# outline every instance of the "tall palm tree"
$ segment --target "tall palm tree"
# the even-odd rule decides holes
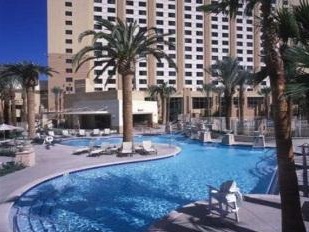
[[[220,108],[222,108],[221,103],[222,95],[224,92],[224,86],[218,85],[220,86],[214,86],[213,89],[214,92],[217,93],[218,99],[218,107],[217,112],[218,110],[218,116],[221,117],[221,113],[222,109]]]
[[[160,98],[161,105],[162,111],[161,110],[162,123],[165,124],[169,121],[169,116],[170,100],[170,96],[176,92],[176,90],[173,86],[169,86],[167,82],[163,82],[165,83],[159,85],[155,85],[149,86],[149,92],[151,97],[155,96],[159,96]]]
[[[245,85],[249,83],[253,76],[253,75],[248,69],[244,68],[245,69],[240,70],[238,74],[238,78],[239,94],[239,99],[238,97],[239,105],[239,115],[240,129],[239,133],[243,133],[244,123],[244,110],[245,98],[244,94],[245,90]]]
[[[62,91],[61,87],[57,86],[56,86],[52,88],[51,91],[54,95],[55,103],[55,112],[56,118],[57,128],[59,123],[59,119],[60,103],[60,98]]]
[[[35,136],[35,88],[38,84],[39,74],[43,74],[51,76],[54,71],[50,67],[38,65],[30,62],[21,62],[23,63],[10,64],[4,65],[5,68],[4,75],[8,77],[17,77],[22,86],[24,86],[26,91],[27,97],[27,111],[28,135],[29,139],[33,139]]]
[[[292,142],[291,135],[291,121],[289,113],[287,100],[285,97],[286,79],[283,59],[280,51],[278,48],[278,38],[276,21],[272,10],[273,8],[272,1],[266,0],[243,1],[240,5],[238,0],[222,0],[222,1],[203,6],[199,8],[207,13],[211,12],[216,13],[223,12],[231,17],[235,17],[239,7],[246,3],[246,13],[252,13],[254,8],[258,6],[261,12],[260,21],[260,25],[262,33],[262,44],[265,54],[265,61],[271,85],[274,110],[275,133],[277,149],[277,153],[279,180],[279,186],[281,199],[282,219],[282,231],[286,232],[291,231],[305,231],[305,228],[302,216],[300,204],[298,184],[295,168]]]
[[[205,71],[212,74],[216,73],[218,77],[218,81],[219,81],[223,84],[224,88],[225,113],[226,127],[227,130],[230,130],[230,119],[232,115],[232,105],[233,101],[232,101],[236,86],[238,85],[239,79],[239,65],[237,59],[232,57],[228,57],[223,60],[218,60],[215,65],[215,67],[210,67]]]
[[[123,91],[122,99],[123,103],[123,141],[133,141],[133,135],[132,92],[132,81],[134,77],[137,63],[141,60],[145,60],[148,55],[153,55],[160,63],[163,58],[167,60],[169,64],[176,68],[174,61],[162,50],[155,45],[160,44],[174,46],[163,38],[169,34],[158,34],[155,28],[151,28],[139,27],[136,21],[131,23],[124,23],[119,18],[115,24],[105,19],[101,19],[96,22],[104,29],[98,32],[93,30],[88,30],[79,35],[79,40],[82,41],[85,37],[92,36],[92,44],[81,49],[75,56],[73,60],[73,64],[76,68],[76,71],[85,63],[91,60],[98,60],[101,64],[95,61],[93,68],[97,65],[102,65],[102,69],[99,75],[106,71],[108,67],[113,67],[113,74],[117,71],[121,76]],[[104,40],[104,46],[100,41]]]
[[[262,95],[264,97],[264,101],[265,115],[268,120],[270,117],[270,100],[269,98],[271,94],[271,88],[269,87],[265,87],[261,88],[258,92],[258,94]]]
[[[211,104],[212,106],[211,102],[212,100],[210,99],[210,95],[214,88],[214,85],[211,83],[207,84],[203,84],[202,88],[200,88],[197,90],[205,94],[206,95],[206,99],[207,103],[206,112],[205,116],[210,117],[211,117]]]

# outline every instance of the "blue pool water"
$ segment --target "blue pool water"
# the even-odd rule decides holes
[[[210,144],[205,144],[178,136],[171,140],[169,135],[146,137],[156,143],[172,143],[182,148],[182,152],[178,156],[161,160],[106,167],[82,171],[50,180],[39,185],[27,192],[15,203],[13,217],[21,232],[35,231],[92,232],[135,232],[144,231],[154,222],[172,210],[190,202],[207,198],[207,184],[218,186],[225,180],[234,179],[243,193],[265,193],[276,164],[274,150],[270,149],[255,150],[249,147],[242,147],[238,146],[232,147]],[[68,145],[87,145],[90,141],[89,139],[64,141]],[[120,138],[111,138],[107,139],[96,139],[95,143],[99,144],[103,141],[110,143],[120,142]],[[142,137],[136,137],[134,141],[146,140]]]

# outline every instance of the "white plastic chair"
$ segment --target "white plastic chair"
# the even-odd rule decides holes
[[[122,145],[121,149],[120,149],[118,154],[121,155],[128,155],[132,156],[133,152],[133,143],[131,142],[123,142]]]
[[[231,180],[230,180],[221,184],[220,189],[218,189],[209,185],[208,184],[209,190],[209,204],[210,214],[212,209],[216,209],[219,210],[220,216],[223,217],[227,215],[227,214],[234,213],[235,215],[236,221],[239,222],[239,216],[238,212],[242,198],[242,194],[241,194],[239,189],[237,186],[235,181]],[[219,207],[220,208],[215,208],[214,200],[218,203]]]
[[[149,154],[153,153],[157,154],[157,150],[153,147],[152,142],[149,140],[145,141],[142,141],[142,152],[147,153],[145,154]]]

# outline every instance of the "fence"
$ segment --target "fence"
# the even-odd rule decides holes
[[[274,121],[271,119],[267,119],[262,117],[248,118],[244,119],[242,126],[239,119],[234,117],[230,119],[230,123],[231,129],[236,135],[240,134],[244,135],[253,136],[257,134],[262,134],[266,137],[275,137]],[[212,130],[217,131],[226,131],[226,121],[225,117],[218,117],[198,118],[182,117],[183,121],[194,124],[199,124],[203,123]],[[309,125],[308,121],[300,118],[294,117],[291,121],[291,128],[293,137],[309,137]]]

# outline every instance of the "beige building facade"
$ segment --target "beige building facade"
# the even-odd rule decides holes
[[[206,83],[217,82],[217,77],[209,75],[204,69],[215,65],[217,60],[221,60],[230,55],[237,57],[239,64],[249,70],[257,70],[264,64],[261,55],[261,33],[257,24],[257,17],[252,16],[244,16],[244,6],[239,10],[235,19],[231,20],[222,14],[212,14],[206,15],[202,12],[197,11],[197,7],[211,2],[210,0],[177,0],[172,1],[160,0],[48,0],[48,55],[49,65],[60,73],[49,79],[48,87],[49,111],[55,110],[52,88],[56,86],[60,87],[65,91],[65,95],[93,92],[98,93],[114,90],[121,90],[121,85],[117,72],[112,79],[107,79],[111,71],[109,69],[102,75],[96,78],[97,74],[102,67],[97,67],[89,72],[94,63],[85,64],[76,74],[72,66],[72,56],[92,41],[86,40],[79,43],[78,38],[81,33],[87,30],[101,30],[100,26],[95,23],[97,19],[104,18],[114,22],[117,17],[130,22],[135,20],[143,27],[156,27],[160,33],[171,33],[167,40],[174,43],[175,47],[159,45],[177,63],[178,69],[177,73],[166,61],[159,63],[151,56],[137,64],[135,79],[135,89],[146,93],[149,85],[161,84],[165,82],[177,89],[177,93],[171,100],[172,113],[176,115],[181,113],[188,114],[202,115],[205,110],[205,95],[198,90]],[[257,89],[247,86],[245,92],[245,114],[249,117],[259,115],[257,108],[263,108],[263,97],[257,93],[259,89],[268,86],[270,82],[264,81]],[[212,92],[212,112],[217,111],[219,96]],[[238,116],[237,102],[235,103],[233,115]],[[258,9],[255,9],[254,14],[258,14]],[[283,4],[288,4],[288,1],[283,1]],[[234,97],[237,98],[238,91]]]

